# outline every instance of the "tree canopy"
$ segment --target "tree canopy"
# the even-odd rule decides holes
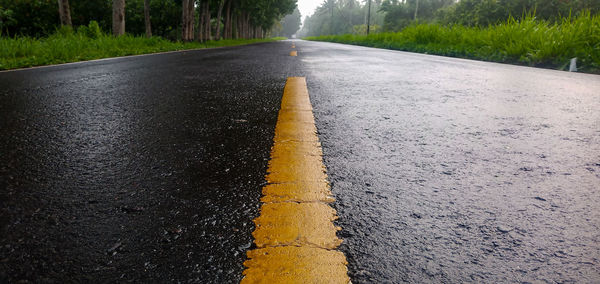
[[[469,26],[485,26],[506,21],[510,18],[520,19],[523,15],[534,14],[536,18],[552,21],[571,14],[576,15],[587,9],[593,14],[600,12],[600,0],[378,0],[372,0],[371,15],[371,31],[399,31],[415,22],[435,22],[447,25],[459,24]],[[302,36],[336,35],[341,34],[364,34],[368,10],[367,6],[368,0],[359,1],[355,0],[324,0],[311,16],[306,17],[301,33]]]
[[[286,16],[282,19],[278,28],[277,33],[278,36],[282,36],[290,38],[291,37],[300,29],[301,25],[301,16],[300,12],[298,8],[296,8],[293,13]]]
[[[230,20],[230,37],[250,37],[267,32],[286,15],[292,13],[296,7],[296,0],[192,0],[194,4],[194,26],[199,27],[203,4],[208,4],[208,10],[207,17],[209,25],[208,29],[213,35],[217,32],[224,33],[225,21]],[[3,35],[23,35],[39,37],[53,33],[60,25],[59,11],[56,0],[0,0],[0,29]],[[152,34],[174,40],[181,39],[182,19],[182,0],[149,0]],[[112,27],[112,0],[70,0],[70,11],[74,28],[86,25],[91,21],[97,21],[103,31],[110,31]],[[135,35],[141,35],[145,33],[144,0],[126,0],[125,11],[126,32]],[[248,31],[261,30],[247,35],[241,34],[242,27]],[[218,17],[220,11],[226,14],[228,8],[231,17]]]
[[[356,0],[325,0],[315,11],[313,15],[305,18],[304,24],[300,34],[303,36],[315,36],[329,34],[333,35],[337,34],[356,33],[366,33],[366,29],[368,9],[368,1],[360,2]],[[382,0],[372,0],[371,5],[371,30],[375,29],[383,23],[384,14],[379,11],[382,3]]]

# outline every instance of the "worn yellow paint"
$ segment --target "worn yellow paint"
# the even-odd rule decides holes
[[[247,268],[244,272],[242,283],[350,283],[347,273],[347,262],[344,254],[335,249],[343,242],[336,236],[336,232],[341,229],[332,223],[337,217],[336,211],[328,204],[334,201],[331,193],[322,159],[322,152],[316,130],[305,78],[301,77],[290,77],[286,84],[280,110],[266,179],[268,183],[263,189],[262,205],[260,211],[260,216],[254,220],[257,229],[253,232],[256,248],[247,252],[248,259],[244,264]]]
[[[297,56],[297,51],[291,51],[290,54],[290,56]]]
[[[346,270],[346,262],[344,254],[335,250],[326,250],[318,248],[306,247],[284,246],[282,247],[272,247],[253,250],[247,253],[249,260],[245,262],[245,265],[256,268],[246,270],[242,283],[266,283],[270,284],[279,283],[349,283]]]

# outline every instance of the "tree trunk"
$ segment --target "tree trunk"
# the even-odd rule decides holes
[[[194,38],[194,19],[195,21],[194,12],[194,0],[183,0],[182,3],[182,41],[192,41]]]
[[[248,39],[250,38],[250,14],[248,13],[246,13],[245,22],[244,20],[245,32],[245,38]]]
[[[367,27],[366,34],[369,35],[370,31],[370,27],[371,11],[371,0],[368,0],[368,8],[367,23]]]
[[[206,1],[205,6],[206,11],[205,24],[205,40],[207,41],[211,40],[211,22],[210,24],[211,19],[211,15],[210,10],[209,1]]]
[[[146,37],[152,37],[151,25],[150,16],[150,5],[149,1],[151,0],[144,0],[144,9],[145,25]]]
[[[112,24],[113,32],[114,36],[119,36],[124,34],[125,32],[125,0],[113,0],[113,26]]]
[[[203,40],[204,22],[205,14],[204,5],[201,1],[199,4],[200,8],[200,13],[198,21],[196,41],[202,42]]]
[[[67,0],[58,0],[59,12],[60,19],[62,27],[63,26],[67,26],[72,27],[72,24],[70,12],[70,8],[69,1]]]
[[[418,16],[419,2],[419,0],[416,0],[416,4],[414,16],[414,20],[416,21]]]
[[[232,0],[228,0],[227,3],[226,15],[224,31],[224,38],[227,39],[231,39],[232,34],[231,27],[232,22],[231,15],[231,4]]]
[[[183,42],[188,41],[188,33],[187,28],[188,30],[188,26],[189,20],[188,22],[189,12],[187,8],[190,0],[183,0],[182,3],[182,36],[181,38]]]
[[[219,6],[217,16],[217,23],[215,37],[216,40],[220,40],[221,38],[221,28],[222,12],[225,2],[225,0],[221,0],[219,4]]]
[[[241,16],[240,14],[236,14],[235,17],[235,39],[239,39],[241,35],[240,33],[241,29],[241,19],[240,21]]]
[[[195,12],[195,1],[193,0],[189,0],[188,5],[188,40],[193,42],[194,38],[194,32]]]
[[[242,12],[239,19],[240,23],[240,28],[239,37],[240,39],[244,39],[247,37],[246,22],[246,13],[244,12]]]

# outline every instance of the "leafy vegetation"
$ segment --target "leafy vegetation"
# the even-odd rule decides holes
[[[306,17],[301,31],[298,33],[300,37],[324,35],[335,35],[351,33],[360,34],[366,34],[367,16],[369,10],[368,6],[356,0],[324,0],[322,4],[317,8],[312,16]],[[382,0],[372,0],[371,5],[371,30],[379,30],[383,22],[385,14],[381,10]]]
[[[310,37],[306,39],[351,44],[416,52],[428,53],[449,56],[519,64],[560,69],[565,68],[570,58],[577,57],[580,70],[596,73],[600,73],[600,15],[592,16],[588,10],[573,18],[569,17],[558,18],[554,21],[538,20],[530,14],[519,20],[512,18],[504,22],[486,27],[455,25],[446,26],[432,23],[420,24],[413,24],[399,32],[390,32],[368,35],[345,35]]]
[[[504,22],[510,17],[520,20],[523,17],[527,17],[528,12],[534,12],[537,19],[541,19],[553,22],[557,21],[560,22],[565,17],[572,15],[577,15],[581,12],[588,11],[592,14],[597,14],[600,10],[600,1],[594,0],[491,0],[461,0],[455,4],[447,6],[435,12],[435,20],[444,24],[458,24],[470,26],[485,26]]]
[[[277,35],[285,37],[290,38],[300,29],[301,23],[301,16],[300,12],[298,8],[296,8],[293,13],[288,15],[283,18],[279,24],[273,29],[273,33]]]
[[[285,15],[293,12],[296,7],[296,0],[100,0],[72,1],[66,0],[0,0],[0,69],[5,69],[70,62],[110,57],[189,49],[235,45],[266,41],[271,41],[269,32]],[[112,31],[113,36],[108,36],[103,31]],[[146,38],[138,37],[145,34]]]
[[[80,26],[75,33],[70,29],[65,27],[48,37],[39,39],[28,37],[0,38],[0,70],[80,61],[112,57],[180,50],[184,50],[238,45],[279,40],[283,38],[257,39],[234,39],[203,42],[174,42],[158,37],[147,38],[138,36],[126,35],[118,37],[109,36],[102,32],[97,22],[92,22],[87,26]]]
[[[190,0],[193,4],[193,25],[195,30],[207,34],[202,39],[239,38],[249,38],[256,37],[254,29],[263,29],[258,35],[267,36],[264,32],[268,31],[286,15],[292,13],[296,6],[296,0]],[[42,37],[51,35],[60,26],[59,7],[56,0],[0,0],[0,34],[9,37],[19,36]],[[149,13],[153,35],[169,39],[174,41],[182,39],[182,22],[183,0],[149,0]],[[113,0],[70,0],[70,14],[74,28],[87,25],[91,21],[97,21],[101,29],[108,32],[112,31],[112,18]],[[142,36],[145,32],[144,0],[127,0],[124,8],[126,33]],[[195,34],[197,41],[200,34]]]
[[[436,23],[449,26],[457,24],[468,26],[485,26],[504,23],[511,17],[520,21],[529,12],[535,13],[537,19],[546,20],[552,22],[560,22],[562,18],[577,15],[583,11],[589,11],[593,15],[600,13],[600,0],[454,0],[354,0],[324,0],[312,16],[306,18],[302,29],[299,34],[303,37],[310,36],[351,34],[366,34],[368,3],[371,2],[370,30],[376,32],[397,32],[415,23]]]

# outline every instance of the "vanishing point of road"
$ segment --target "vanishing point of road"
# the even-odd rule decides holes
[[[331,216],[337,212],[332,245],[347,262],[348,275],[353,283],[499,283],[600,283],[600,76],[318,42],[282,41],[273,43],[102,60],[0,73],[0,282],[21,283],[99,282],[226,283],[242,281],[247,256],[259,246],[260,222],[270,221],[263,191],[273,184],[273,173],[288,170],[288,157],[303,157],[316,168],[326,167],[326,184],[320,184],[335,200],[324,194],[315,203]],[[288,81],[297,85],[299,94],[290,94],[288,100],[301,104],[282,108],[282,97]],[[302,127],[302,143],[286,141],[289,127]],[[291,144],[298,152],[294,155],[279,155]],[[299,115],[295,123],[289,122],[290,113]],[[302,183],[316,182],[304,176]],[[302,204],[295,199],[286,203]]]

